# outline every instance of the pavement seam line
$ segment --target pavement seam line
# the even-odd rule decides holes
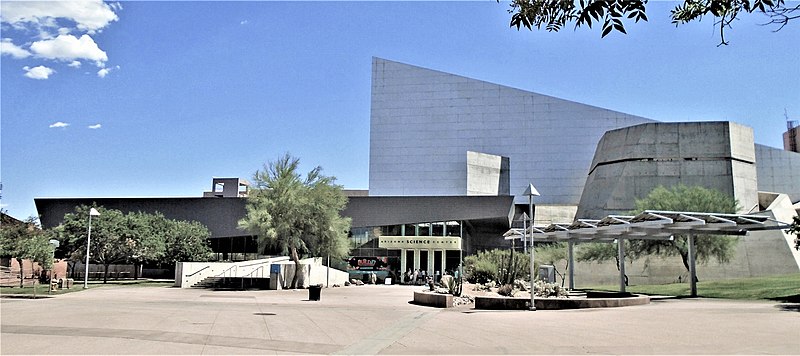
[[[367,354],[372,355],[377,354],[382,350],[388,347],[437,314],[438,312],[429,312],[418,312],[411,314],[405,316],[379,331],[344,348],[333,353],[335,355],[363,355]]]

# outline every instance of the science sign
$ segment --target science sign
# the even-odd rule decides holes
[[[461,237],[434,237],[412,236],[381,236],[379,239],[379,247],[389,249],[433,249],[456,250],[461,250]]]

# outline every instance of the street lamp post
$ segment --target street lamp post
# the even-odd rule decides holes
[[[49,281],[50,285],[48,288],[48,294],[50,294],[52,290],[53,276],[55,257],[54,259],[55,249],[59,247],[60,245],[59,241],[55,239],[50,239],[49,242],[53,247],[53,252],[51,256],[51,264]]]
[[[534,250],[533,227],[534,217],[535,213],[533,205],[533,196],[539,196],[540,194],[530,182],[529,185],[526,189],[523,195],[527,195],[529,199],[530,224],[528,226],[531,230],[530,255],[530,284],[531,304],[529,310],[534,311],[536,310],[535,303],[535,290],[534,286],[535,274],[535,270],[534,263],[535,259],[534,254]]]
[[[91,224],[92,216],[100,216],[100,214],[95,208],[91,208],[89,214],[88,232],[87,239],[87,244],[86,257],[85,266],[84,287],[82,288],[87,289],[88,287],[89,263],[90,252],[91,230]]]

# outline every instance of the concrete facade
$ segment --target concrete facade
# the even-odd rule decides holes
[[[755,150],[757,166],[758,190],[769,192],[778,192],[787,194],[792,202],[800,202],[800,153],[793,152],[756,144]]]
[[[509,159],[505,157],[477,152],[467,151],[467,190],[466,194],[469,196],[478,195],[510,195],[509,178]]]
[[[731,122],[690,122],[686,123],[651,123],[632,126],[607,132],[599,142],[586,182],[577,214],[581,218],[601,218],[607,215],[624,213],[635,208],[635,199],[645,197],[651,190],[660,185],[669,187],[679,184],[690,186],[698,185],[720,191],[737,199],[743,211],[750,211],[757,207],[758,201],[753,133],[751,128]]]
[[[595,147],[604,131],[652,121],[644,118],[518,89],[374,57],[372,71],[369,180],[370,196],[467,195],[467,175],[466,152],[471,151],[510,157],[510,193],[518,197],[517,203],[527,203],[527,198],[520,195],[531,182],[544,194],[536,200],[537,204],[578,205]]]

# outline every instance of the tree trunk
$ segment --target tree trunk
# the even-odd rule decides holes
[[[110,264],[104,264],[104,268],[103,283],[106,284],[107,282],[108,272]]]
[[[295,265],[295,271],[290,287],[293,289],[297,288],[297,283],[299,279],[300,267],[300,263],[299,258],[296,247],[292,247],[291,250],[291,259],[294,261]]]
[[[673,245],[679,253],[682,259],[682,262],[688,274],[690,272],[689,259],[688,249],[686,250],[683,249],[673,241],[672,243]],[[699,280],[696,275],[694,279],[695,282],[699,281]],[[691,276],[688,277],[691,278]]]
[[[139,267],[140,265],[136,263],[134,263],[134,280],[138,280],[139,274]]]
[[[69,260],[67,262],[67,276],[66,274],[65,278],[74,278],[75,276],[75,261]]]
[[[20,288],[23,288],[24,286],[24,275],[23,260],[19,258],[16,258],[17,261],[19,266],[20,272],[19,270],[20,276]]]

